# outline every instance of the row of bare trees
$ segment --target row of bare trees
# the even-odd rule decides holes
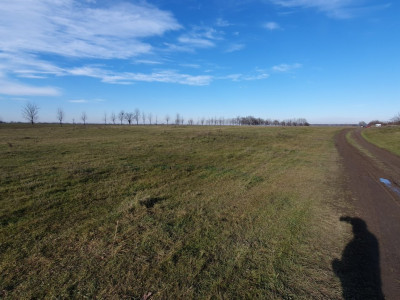
[[[177,113],[173,121],[169,115],[165,116],[164,120],[167,125],[173,124],[176,125],[211,125],[215,126],[230,125],[267,126],[310,126],[306,119],[302,118],[283,120],[283,121],[268,119],[257,118],[252,116],[231,118],[216,117],[210,118],[201,118],[195,121],[192,117],[185,121],[184,117]],[[121,124],[119,125],[127,124],[131,125],[135,123],[138,126],[140,122],[143,125],[158,125],[159,121],[157,116],[153,117],[151,113],[147,114],[136,108],[133,112],[126,112],[122,110],[116,115],[113,111],[108,117],[107,113],[104,113],[103,118],[104,124]],[[38,121],[39,108],[36,104],[28,103],[22,108],[22,114],[25,119],[32,124]],[[56,117],[61,126],[65,122],[66,114],[62,108],[57,108]],[[87,112],[83,111],[80,116],[80,119],[85,126],[89,118],[88,117]],[[75,119],[73,119],[73,123],[75,123]]]

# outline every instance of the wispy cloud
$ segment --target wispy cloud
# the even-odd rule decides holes
[[[196,51],[189,45],[182,45],[171,43],[169,43],[165,42],[164,45],[167,48],[163,51],[174,52],[184,52],[193,53]]]
[[[298,69],[302,67],[302,64],[296,63],[294,64],[282,64],[273,66],[272,69],[275,72],[289,72],[295,69]]]
[[[162,64],[162,62],[154,60],[139,59],[134,61],[136,62],[134,63],[139,64],[154,65],[158,65]]]
[[[224,51],[228,53],[232,52],[239,51],[245,48],[245,45],[240,43],[236,43],[238,44],[232,44]]]
[[[215,30],[214,28],[208,27],[195,26],[191,31],[178,37],[178,41],[181,46],[195,48],[210,48],[215,46],[217,41],[222,39],[223,32]]]
[[[154,49],[147,41],[148,37],[160,36],[169,31],[175,31],[182,28],[170,12],[164,11],[143,1],[134,3],[124,2],[108,2],[104,5],[95,7],[88,2],[84,2],[76,0],[47,0],[37,1],[15,0],[2,0],[0,7],[0,70],[3,75],[0,84],[0,93],[9,95],[50,96],[60,95],[58,88],[34,86],[8,79],[14,77],[34,79],[42,79],[51,76],[65,76],[76,75],[77,70],[71,69],[71,62],[59,59],[45,60],[48,54],[60,57],[75,58],[74,64],[84,59],[128,59],[139,55],[151,53]],[[105,74],[100,78],[105,82],[113,82],[124,83],[125,74],[121,76],[117,74]],[[140,59],[136,63],[159,65],[159,62]],[[187,74],[187,82],[191,83],[195,81]],[[63,67],[57,66],[52,61],[57,61],[58,65],[64,63]],[[96,77],[93,73],[85,76]],[[132,83],[130,78],[126,83]],[[186,82],[182,79],[178,82]]]
[[[216,46],[214,45],[216,44],[212,41],[208,39],[196,37],[193,37],[185,35],[178,38],[178,41],[183,44],[189,45],[196,48],[208,48]]]
[[[243,74],[239,73],[235,74],[231,74],[226,76],[221,77],[218,79],[228,79],[236,82],[243,81],[248,81],[261,80],[269,78],[270,76],[269,74],[264,72],[260,70],[258,70],[253,74]]]
[[[232,24],[225,20],[221,18],[218,18],[216,21],[215,25],[219,27],[227,27],[232,25]]]
[[[70,100],[67,102],[73,103],[77,103],[81,104],[84,103],[88,103],[89,101],[90,100],[82,99],[77,99],[75,100]]]
[[[107,100],[103,99],[90,99],[92,100],[84,99],[71,99],[73,100],[68,100],[68,102],[73,103],[79,104],[88,103],[93,103],[104,102]]]
[[[180,25],[169,12],[163,11],[144,2],[139,4],[121,3],[105,8],[93,8],[75,0],[50,1],[52,0],[36,1],[12,0],[2,0],[0,11],[0,50],[10,53],[20,52],[25,53],[49,53],[64,56],[98,58],[128,58],[139,54],[151,52],[151,45],[140,40],[147,37],[161,35],[167,31],[181,29]]]
[[[268,22],[264,24],[263,23],[263,27],[271,31],[280,29],[281,28],[279,24],[275,22]]]
[[[180,66],[184,67],[189,68],[199,69],[201,66],[199,64],[185,63],[184,64],[180,64]]]
[[[44,78],[50,75],[62,75],[64,72],[62,68],[58,67],[51,63],[44,61],[40,59],[35,55],[27,53],[4,53],[0,53],[0,70],[4,70],[4,72],[13,73],[19,77],[30,78]]]
[[[333,1],[325,0],[269,0],[275,4],[284,7],[295,8],[293,7],[313,8],[327,14],[328,16],[336,18],[350,18],[354,16],[363,11],[370,10],[385,8],[387,7],[387,4],[373,5],[368,5],[368,0],[364,1],[356,0],[331,0]]]
[[[103,82],[117,84],[131,84],[134,82],[154,82],[175,83],[187,85],[194,85],[198,86],[207,85],[213,80],[212,76],[206,75],[192,75],[179,73],[173,70],[165,70],[157,72],[153,72],[148,74],[142,73],[130,73],[132,72],[119,73],[98,68],[94,67],[84,67],[80,68],[76,68],[69,70],[70,74],[78,76],[84,76],[96,78],[101,79]]]
[[[0,78],[0,94],[14,96],[59,96],[61,93],[59,89],[52,87],[47,86],[45,87],[40,87],[23,84],[5,79]]]

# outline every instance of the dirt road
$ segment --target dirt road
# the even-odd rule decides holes
[[[347,129],[340,132],[336,138],[336,146],[342,158],[346,174],[347,187],[351,192],[357,212],[357,218],[342,219],[353,225],[354,239],[346,248],[351,248],[356,241],[363,240],[361,246],[350,251],[365,251],[361,253],[352,253],[350,258],[360,264],[353,269],[353,273],[364,267],[367,273],[375,272],[376,277],[370,285],[377,284],[375,290],[370,294],[372,299],[382,298],[382,291],[386,299],[400,299],[400,157],[366,142],[361,135],[361,129]],[[344,275],[345,271],[338,270],[338,274],[342,274],[341,278],[345,298],[358,298],[356,294],[362,294],[362,290],[365,290],[365,286],[354,287],[354,279],[350,280]],[[368,226],[366,232],[370,235],[357,236],[356,222],[352,222],[348,220],[359,220]],[[343,257],[350,252],[344,249],[340,267],[344,269],[343,264],[349,261],[348,257]],[[359,146],[351,145],[346,138],[346,134],[350,134],[351,139]],[[357,274],[360,281],[364,281],[361,274]],[[372,249],[375,240],[377,245],[376,250]],[[369,262],[376,259],[376,263]]]

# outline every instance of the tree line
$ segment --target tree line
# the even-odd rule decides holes
[[[191,118],[186,119],[178,113],[174,118],[167,114],[162,120],[150,113],[141,112],[137,107],[133,112],[127,112],[122,110],[118,113],[113,112],[110,114],[104,113],[102,120],[104,124],[123,125],[125,124],[130,125],[136,124],[147,125],[204,125],[223,126],[223,125],[238,126],[309,126],[309,124],[305,118],[296,118],[279,121],[277,120],[258,118],[251,116],[242,117],[238,116],[234,118],[215,117],[207,118],[199,118],[195,120]],[[36,104],[28,103],[22,108],[22,117],[32,124],[38,122],[39,112],[39,108]],[[66,121],[66,116],[65,112],[62,108],[58,108],[56,112],[56,118],[61,127]],[[86,125],[89,119],[87,114],[84,110],[80,116],[79,121],[85,125]],[[75,118],[73,118],[71,123],[75,124],[76,122]]]
[[[384,126],[391,125],[400,125],[400,112],[388,121],[373,120],[368,123],[364,122],[365,121],[360,121],[358,125],[362,127],[366,127],[375,126],[376,124],[380,124]]]

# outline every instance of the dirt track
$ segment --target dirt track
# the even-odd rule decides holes
[[[346,175],[347,187],[351,192],[357,212],[356,219],[366,223],[369,242],[365,241],[351,251],[366,251],[362,253],[351,253],[351,259],[359,264],[352,273],[364,267],[368,273],[375,272],[378,279],[374,280],[377,287],[370,295],[372,299],[382,298],[382,291],[386,299],[400,299],[400,196],[398,188],[400,187],[400,157],[373,145],[364,140],[360,129],[354,130],[348,129],[340,132],[336,138],[336,146],[342,157]],[[337,264],[344,270],[337,276],[341,277],[345,299],[361,299],[362,290],[366,290],[365,286],[354,287],[354,279],[349,280],[344,273],[348,272],[342,265],[350,260],[344,256],[350,251],[345,250],[342,261],[333,265]],[[357,236],[355,222],[342,219],[353,225],[354,237],[353,244],[359,240],[366,239],[367,235]],[[347,141],[346,135],[349,131],[354,141],[366,151],[361,152]],[[376,250],[372,250],[373,240],[377,245]],[[384,179],[391,181],[391,186],[386,185]],[[358,276],[360,282],[365,281],[362,277]],[[370,261],[376,259],[375,265]],[[354,246],[349,244],[347,248]],[[364,153],[368,151],[369,155]]]

